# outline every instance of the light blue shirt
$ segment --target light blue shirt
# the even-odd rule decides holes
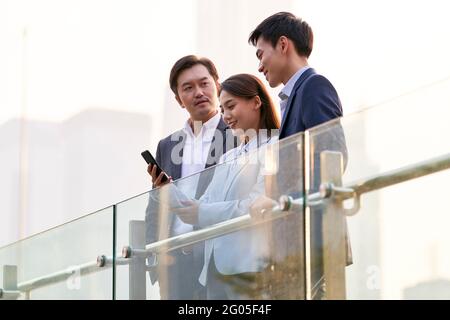
[[[286,109],[288,100],[291,94],[295,84],[304,72],[310,68],[310,66],[305,66],[298,70],[289,80],[278,95],[281,100],[280,103],[281,117],[284,118],[284,114]]]
[[[278,136],[270,137],[264,137],[261,135],[258,137],[254,137],[247,143],[242,142],[239,146],[230,150],[226,153],[221,156],[218,163],[221,164],[221,163],[237,159],[242,155],[264,145],[273,143],[278,141]],[[258,139],[260,140],[258,146]]]

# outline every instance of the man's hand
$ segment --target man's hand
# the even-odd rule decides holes
[[[272,199],[265,196],[260,196],[254,201],[250,207],[250,216],[254,219],[262,219],[264,215],[263,213],[264,211],[262,210],[268,210],[272,209],[276,204],[277,206],[277,202]]]
[[[162,182],[163,177],[165,174],[165,172],[161,172],[158,177],[156,173],[157,167],[156,165],[149,164],[147,170],[152,179],[153,188],[160,187],[171,182],[172,182],[172,177],[169,177],[168,181]]]
[[[185,207],[174,209],[173,208],[173,212],[177,214],[180,219],[185,223],[189,224],[194,225],[198,224],[198,206],[197,202],[193,201],[182,201],[183,206]]]

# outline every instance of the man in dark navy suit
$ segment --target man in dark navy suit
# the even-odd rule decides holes
[[[263,73],[272,88],[284,84],[283,88],[279,94],[282,120],[279,139],[281,139],[309,129],[342,116],[343,114],[341,103],[337,93],[330,81],[309,66],[308,60],[313,48],[313,33],[311,27],[303,20],[288,12],[279,12],[265,19],[251,32],[248,41],[256,47],[256,55],[259,61],[258,71]],[[303,223],[301,215],[291,215],[284,219],[274,222],[274,261],[291,261],[292,257],[301,259],[295,265],[302,266],[304,244],[302,235]],[[340,151],[343,155],[345,168],[347,160],[347,151],[343,131],[337,119],[330,127],[311,137],[310,142],[312,152],[311,164],[309,192],[317,192],[320,184],[320,153],[325,150]],[[301,157],[296,162],[281,146],[280,151],[280,167],[283,172],[278,172],[278,189],[271,195],[271,199],[276,199],[282,194],[286,194],[296,197],[302,196],[303,183]],[[322,268],[321,209],[311,208],[311,252],[312,270],[311,279],[313,287],[321,282],[323,272]],[[299,292],[290,293],[286,298],[304,298],[303,293],[305,274],[298,274],[296,278]],[[268,198],[261,198],[259,202],[254,203],[250,211],[253,216],[258,215],[262,208],[273,206]],[[323,296],[319,293],[316,298]]]
[[[313,33],[311,27],[304,21],[290,13],[280,12],[267,18],[250,34],[249,42],[256,46],[256,55],[260,62],[258,70],[264,75],[272,88],[284,83],[284,88],[280,91],[282,123],[280,133],[280,139],[296,133],[301,132],[325,122],[343,115],[341,104],[337,92],[331,83],[323,76],[316,73],[308,64],[308,60],[313,48]]]

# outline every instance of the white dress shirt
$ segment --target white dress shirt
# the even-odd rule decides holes
[[[184,144],[183,151],[181,177],[182,179],[177,182],[177,186],[182,190],[185,195],[193,199],[195,196],[199,175],[194,175],[197,173],[205,169],[205,165],[207,161],[209,152],[213,138],[222,114],[218,113],[202,125],[201,122],[194,122],[194,131],[199,132],[196,136],[191,127],[189,119],[185,124],[183,130],[186,135],[185,146]],[[193,231],[193,226],[185,223],[176,215],[173,227],[173,236]],[[184,178],[193,175],[195,176]]]

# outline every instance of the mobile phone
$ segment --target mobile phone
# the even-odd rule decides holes
[[[146,150],[141,153],[141,154],[144,159],[147,163],[148,164],[156,165],[156,173],[157,177],[159,176],[162,171],[163,173],[163,171],[154,158],[151,153],[147,150]],[[164,173],[161,182],[165,182],[169,180],[169,179],[166,173]]]

